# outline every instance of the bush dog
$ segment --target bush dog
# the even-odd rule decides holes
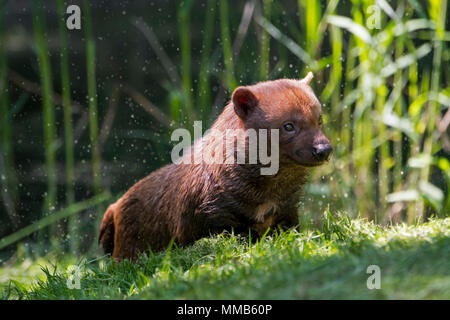
[[[236,88],[229,103],[211,127],[224,136],[227,129],[278,130],[279,142],[268,139],[267,144],[279,143],[279,169],[274,175],[262,175],[260,170],[263,164],[235,163],[218,164],[205,162],[169,164],[155,171],[135,184],[105,212],[100,228],[99,241],[106,253],[111,253],[114,259],[135,259],[139,253],[147,250],[158,251],[165,249],[172,239],[181,247],[209,235],[229,231],[261,235],[270,227],[292,228],[298,226],[298,204],[302,186],[306,180],[309,169],[327,161],[332,151],[330,143],[321,130],[322,124],[321,105],[310,87],[310,82],[313,76],[311,72],[302,80],[285,79],[273,80]],[[219,152],[222,145],[215,143],[216,135],[206,134],[201,141],[195,141],[186,157],[190,157],[198,151],[200,142],[208,152]]]

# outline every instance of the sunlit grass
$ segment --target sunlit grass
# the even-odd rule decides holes
[[[439,219],[416,225],[400,225],[384,228],[362,219],[350,219],[344,215],[333,215],[329,212],[324,216],[322,230],[288,231],[268,236],[258,240],[251,240],[230,235],[221,235],[197,241],[194,245],[184,248],[173,248],[165,252],[141,256],[137,263],[124,262],[116,263],[106,258],[89,262],[84,261],[78,264],[81,269],[81,290],[67,288],[67,267],[74,261],[58,262],[57,271],[47,264],[40,275],[32,274],[39,279],[29,285],[29,279],[23,278],[18,283],[3,283],[2,291],[4,298],[44,299],[251,299],[345,299],[349,298],[370,299],[419,299],[450,298],[450,263],[447,258],[450,252],[450,219]],[[371,290],[367,289],[367,269],[368,265],[378,265],[381,270],[381,290]],[[0,270],[0,274],[7,274],[9,270]],[[26,271],[31,267],[18,265]]]
[[[405,221],[411,224],[430,216],[447,217],[450,211],[450,163],[444,151],[443,140],[445,133],[438,130],[438,125],[450,106],[450,86],[448,74],[450,51],[448,45],[450,33],[446,29],[448,1],[408,1],[382,2],[380,28],[370,28],[368,22],[374,12],[367,9],[376,2],[371,0],[356,0],[346,4],[341,1],[298,0],[289,4],[284,2],[254,1],[255,9],[249,18],[248,29],[242,36],[239,53],[233,52],[238,33],[238,16],[244,18],[241,6],[224,0],[217,2],[207,1],[200,11],[199,1],[178,1],[172,16],[175,33],[173,48],[167,47],[167,39],[158,42],[160,29],[147,17],[139,18],[142,33],[152,32],[151,41],[143,43],[159,57],[151,63],[161,63],[168,79],[153,79],[152,84],[163,98],[155,103],[161,109],[151,115],[169,129],[161,133],[151,127],[145,130],[145,138],[154,143],[147,159],[153,166],[163,165],[155,159],[167,159],[167,147],[172,128],[181,127],[191,128],[193,120],[213,121],[236,86],[283,77],[301,77],[311,69],[315,75],[312,85],[323,106],[324,130],[333,144],[334,154],[330,163],[314,170],[306,186],[299,213],[306,224],[316,227],[320,221],[318,213],[328,204],[333,208],[351,212],[352,217],[361,216],[382,224]],[[47,214],[56,209],[57,169],[57,155],[64,147],[64,166],[66,181],[58,189],[70,208],[76,205],[73,187],[77,182],[73,168],[86,160],[76,153],[71,118],[70,87],[75,88],[76,81],[70,78],[66,33],[63,20],[59,19],[59,45],[56,49],[48,47],[50,30],[45,18],[48,14],[43,1],[32,1],[34,48],[39,61],[35,74],[42,100],[42,133],[35,133],[43,136],[42,152],[47,180],[43,212]],[[134,87],[130,79],[97,79],[96,73],[103,62],[96,59],[96,30],[91,11],[99,8],[83,1],[83,58],[86,62],[87,97],[73,97],[84,101],[89,117],[89,140],[77,139],[77,150],[90,150],[91,177],[80,194],[100,193],[102,157],[115,159],[128,152],[128,141],[122,141],[124,147],[100,154],[98,143],[98,128],[107,105],[108,88]],[[14,151],[22,155],[14,144],[15,121],[11,115],[30,93],[23,91],[17,101],[10,101],[8,86],[8,58],[3,46],[0,53],[0,123],[2,160],[5,164],[0,170],[5,181],[13,208],[20,209],[18,186],[15,176]],[[96,238],[102,210],[98,209],[95,224],[90,220],[80,228],[76,228],[80,217],[73,215],[69,227],[70,239]],[[53,88],[51,60],[52,49],[61,55],[61,86],[63,113],[54,113],[55,102],[52,98],[59,87]],[[12,238],[5,237],[0,240],[23,239],[25,235],[15,232],[20,228],[12,210],[4,221],[12,222]],[[64,137],[58,147],[56,142],[58,123],[64,124]],[[43,218],[30,226],[32,230],[42,222],[47,228],[49,219]],[[55,232],[50,235],[54,244],[61,241],[61,235]],[[137,129],[130,126],[124,130],[129,139]],[[5,38],[5,26],[1,24],[0,37]],[[59,0],[59,17],[65,14]],[[122,25],[110,32],[122,31]],[[31,218],[24,217],[25,223],[31,223]],[[136,90],[135,95],[148,95]],[[78,246],[75,241],[71,246],[75,250]],[[194,35],[201,26],[202,32]]]

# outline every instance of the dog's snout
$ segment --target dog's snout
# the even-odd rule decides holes
[[[314,157],[319,161],[324,161],[328,160],[333,150],[333,149],[330,144],[318,144],[313,147],[313,151],[312,152]]]

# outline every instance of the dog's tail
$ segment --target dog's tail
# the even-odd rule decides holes
[[[103,248],[104,252],[108,254],[112,254],[114,249],[114,240],[115,228],[114,224],[115,204],[111,204],[108,208],[104,214],[101,225],[99,235],[99,242]]]

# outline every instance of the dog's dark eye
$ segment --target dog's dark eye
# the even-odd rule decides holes
[[[295,129],[294,125],[291,123],[285,123],[283,126],[285,131],[290,132],[294,131]]]
[[[322,116],[320,116],[319,121],[319,126],[322,126],[323,124],[323,120]]]

